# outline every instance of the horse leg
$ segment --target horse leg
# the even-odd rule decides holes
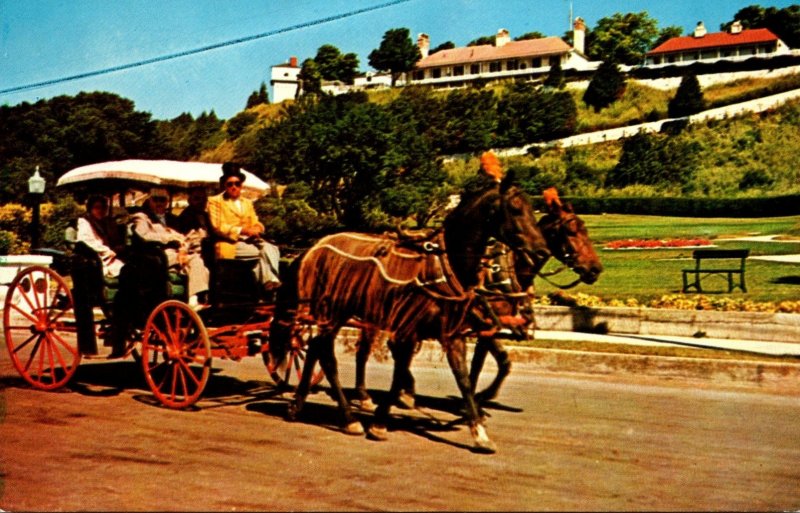
[[[376,407],[372,399],[368,394],[365,382],[365,375],[366,365],[370,355],[373,342],[378,332],[374,329],[370,327],[363,327],[357,344],[356,361],[356,391],[357,399],[359,403],[358,407],[363,411],[374,412]]]
[[[484,353],[484,359],[487,349],[496,361],[498,368],[497,373],[491,384],[485,389],[475,395],[476,402],[480,404],[493,399],[496,397],[503,382],[510,372],[511,368],[511,361],[507,352],[500,341],[494,337],[480,337],[477,344],[485,346]],[[475,372],[475,360],[473,357],[473,367],[472,372]],[[475,381],[473,381],[473,391],[475,386]],[[478,379],[476,377],[470,379]]]
[[[447,357],[458,387],[465,402],[466,414],[475,445],[472,451],[484,453],[496,453],[496,445],[489,439],[481,419],[471,387],[470,379],[467,372],[466,355],[466,343],[464,337],[455,337],[449,343],[445,344]]]
[[[306,356],[300,380],[295,389],[293,401],[289,405],[287,413],[287,419],[291,421],[296,420],[305,403],[307,397],[310,391],[310,385],[314,367],[320,359],[320,339],[327,334],[321,334],[311,338],[308,342]]]
[[[394,404],[401,408],[410,410],[415,408],[415,380],[410,370],[411,357],[406,358],[404,354],[397,349],[397,345],[392,345],[390,349],[394,361],[404,361],[404,357],[408,362],[406,365],[402,365],[398,370],[400,372],[399,382],[400,390],[396,401]]]
[[[351,435],[360,435],[364,434],[363,425],[352,416],[349,404],[342,389],[338,376],[338,367],[334,349],[335,337],[338,329],[330,331],[323,336],[318,337],[319,358],[319,362],[331,387],[331,391],[339,407],[342,417],[344,433]],[[308,368],[309,362],[307,361],[303,370],[304,379]],[[311,377],[311,373],[309,369],[308,374],[309,382]]]
[[[479,377],[484,365],[486,356],[488,353],[488,347],[486,341],[486,337],[478,337],[475,347],[471,363],[470,374],[470,383],[472,392],[475,393]]]
[[[387,426],[390,410],[392,405],[396,404],[404,388],[409,385],[409,378],[413,383],[413,378],[410,372],[410,366],[413,355],[413,343],[407,344],[395,344],[392,348],[392,352],[394,363],[392,380],[389,392],[385,400],[379,404],[375,412],[374,421],[368,430],[368,437],[373,440],[386,440],[387,436]]]

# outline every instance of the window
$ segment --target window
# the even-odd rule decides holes
[[[432,78],[436,79],[441,78],[441,69],[437,68],[432,70]]]
[[[480,73],[480,65],[478,64],[472,64],[470,67],[470,73],[474,75],[476,75]]]
[[[425,78],[425,74],[423,70],[417,70],[413,72],[412,76],[414,80],[422,80]]]
[[[500,72],[501,70],[501,63],[498,61],[494,61],[489,64],[489,72]]]
[[[460,76],[464,75],[464,67],[463,65],[453,66],[453,75],[456,76]]]
[[[537,57],[537,58],[532,59],[532,67],[534,68],[538,68],[542,67],[542,59]]]
[[[560,56],[551,56],[549,59],[549,66],[554,66],[559,63],[560,63]]]
[[[506,63],[506,69],[510,71],[512,70],[516,70],[519,68],[519,64],[517,60],[515,59],[511,59],[513,60],[508,60]]]

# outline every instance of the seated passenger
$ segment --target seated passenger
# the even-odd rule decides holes
[[[86,204],[87,213],[77,219],[77,229],[76,242],[83,242],[98,254],[102,263],[104,277],[118,277],[124,262],[118,258],[118,253],[123,246],[120,235],[119,227],[113,219],[108,216],[109,210],[109,203],[106,197],[99,196],[90,196]]]
[[[266,291],[279,287],[279,249],[262,238],[265,228],[258,219],[252,201],[241,196],[245,176],[238,164],[228,162],[222,165],[223,174],[219,181],[223,192],[208,199],[208,212],[215,236],[219,239],[215,246],[217,258],[226,259],[259,259],[255,271],[256,278]]]
[[[201,251],[204,239],[210,235],[211,225],[207,209],[207,193],[205,187],[200,186],[189,189],[188,205],[176,219],[176,229],[186,236],[190,251]]]
[[[203,300],[197,296],[207,294],[209,282],[209,272],[202,259],[199,246],[193,247],[187,242],[187,237],[167,225],[168,192],[162,188],[152,188],[142,211],[131,216],[131,221],[134,233],[143,240],[164,244],[169,267],[178,267],[182,273],[187,274],[189,304],[194,307]]]

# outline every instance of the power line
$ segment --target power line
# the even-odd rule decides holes
[[[239,38],[176,53],[161,56],[135,62],[50,80],[8,88],[0,90],[0,94],[13,93],[76,80],[116,72],[183,57],[259,39],[271,37],[276,35],[335,21],[412,1],[413,0],[394,0],[385,3],[327,17],[282,28],[259,34]]]

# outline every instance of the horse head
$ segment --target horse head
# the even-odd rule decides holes
[[[547,241],[549,249],[555,257],[576,272],[584,283],[590,284],[595,283],[604,268],[592,244],[583,220],[578,217],[569,203],[562,203],[553,187],[545,191],[546,214],[539,221],[538,225]]]
[[[513,174],[508,174],[501,182],[493,181],[476,190],[465,192],[457,207],[445,218],[444,224],[446,245],[454,269],[465,286],[473,286],[477,281],[477,276],[485,250],[491,237],[508,246],[531,266],[535,266],[537,262],[546,260],[550,255],[545,238],[537,225],[533,208],[521,190],[513,184]]]

